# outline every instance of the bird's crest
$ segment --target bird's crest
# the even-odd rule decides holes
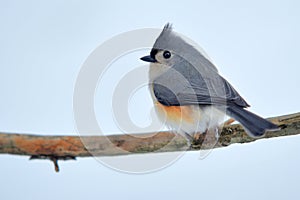
[[[173,31],[172,24],[168,23],[167,23],[153,45],[153,49],[160,50],[167,50],[171,51],[189,62],[194,66],[198,68],[201,64],[206,63],[200,67],[202,67],[209,69],[207,70],[212,70],[217,71],[217,69],[205,55],[205,53],[200,51],[194,46],[192,45],[184,39],[180,35]]]

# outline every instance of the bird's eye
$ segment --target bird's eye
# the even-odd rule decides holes
[[[163,56],[166,60],[167,59],[171,57],[171,53],[168,51],[164,51]]]

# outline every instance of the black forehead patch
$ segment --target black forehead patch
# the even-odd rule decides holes
[[[155,58],[156,53],[157,55],[158,50],[156,49],[152,49],[150,53],[151,58]]]

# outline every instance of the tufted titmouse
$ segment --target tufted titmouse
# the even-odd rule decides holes
[[[230,84],[219,74],[217,69],[212,62],[193,46],[188,43],[174,32],[170,24],[166,24],[162,32],[156,40],[149,56],[142,57],[141,60],[151,63],[149,73],[150,85],[150,89],[154,104],[159,117],[164,120],[167,124],[178,132],[187,135],[187,139],[193,138],[194,134],[198,132],[205,133],[210,130],[218,135],[218,128],[224,121],[224,116],[227,115],[233,118],[242,124],[248,135],[252,137],[258,137],[263,136],[266,131],[274,131],[279,129],[276,125],[245,109],[250,106]]]

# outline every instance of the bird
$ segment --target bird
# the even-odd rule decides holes
[[[251,106],[246,101],[225,78],[220,75],[215,65],[201,52],[194,46],[174,31],[171,24],[167,23],[162,30],[155,42],[149,55],[139,58],[143,61],[150,63],[149,72],[149,86],[155,109],[158,116],[166,125],[176,132],[185,136],[191,145],[196,133],[213,133],[218,137],[220,133],[220,128],[227,116],[232,118],[240,123],[251,138],[263,137],[266,131],[278,131],[280,127],[246,109]]]

